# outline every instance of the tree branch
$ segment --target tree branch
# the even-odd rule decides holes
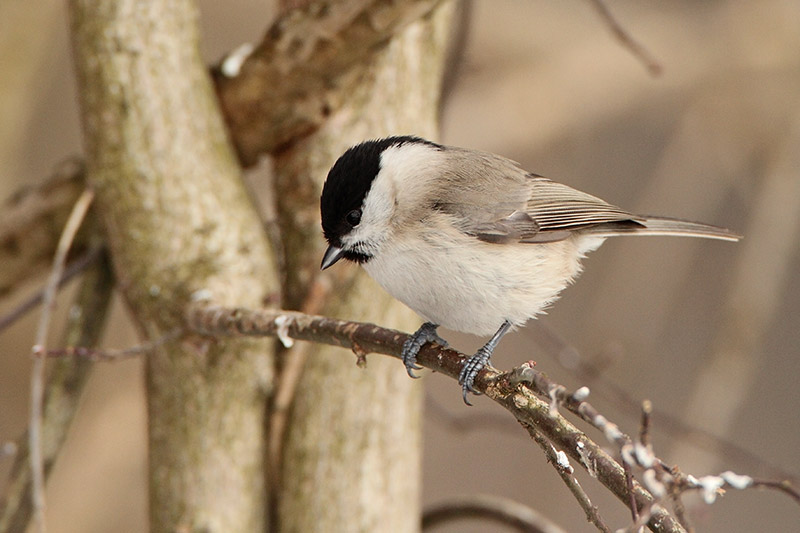
[[[574,470],[564,452],[556,450],[550,441],[548,440],[532,426],[527,426],[526,428],[531,436],[544,452],[549,463],[554,467],[564,483],[573,495],[583,510],[586,515],[587,520],[604,533],[611,533],[610,529],[600,515],[598,509],[592,502],[574,475]]]
[[[611,12],[604,0],[589,0],[601,18],[609,28],[614,36],[622,46],[628,49],[647,69],[651,76],[658,76],[662,73],[663,67],[643,45],[634,39],[632,35],[620,24]]]
[[[375,352],[398,357],[407,334],[370,324],[351,322],[287,311],[252,310],[220,307],[196,304],[186,314],[187,327],[201,334],[216,336],[220,335],[275,336],[342,346],[360,354]],[[515,373],[503,374],[492,368],[488,368],[479,374],[475,384],[477,390],[504,407],[525,427],[534,427],[558,448],[580,464],[622,501],[628,503],[628,494],[623,467],[582,432],[560,415],[550,404],[539,399],[529,389],[510,385]],[[465,356],[454,350],[426,344],[418,354],[418,363],[457,380]],[[595,425],[603,428],[606,435],[613,435],[612,430],[579,395],[563,395],[567,406]],[[683,530],[677,520],[661,507],[652,510],[649,525],[655,532],[678,532]],[[638,508],[649,508],[654,498],[637,483],[633,483]],[[539,394],[550,397],[554,387],[539,379],[534,387]]]
[[[40,317],[33,346],[31,350],[33,358],[31,374],[29,438],[30,464],[32,475],[32,499],[34,511],[34,520],[37,530],[42,533],[46,531],[45,520],[44,467],[42,453],[42,413],[44,397],[45,363],[46,343],[52,315],[55,305],[55,297],[64,269],[69,251],[91,205],[95,196],[93,190],[87,189],[82,192],[71,211],[58,242],[50,275],[47,281],[43,295],[43,310]]]
[[[0,297],[9,293],[21,282],[37,273],[41,273],[51,261],[62,229],[73,206],[84,188],[85,169],[79,160],[69,160],[61,165],[54,174],[42,183],[22,188],[5,201],[0,212]],[[73,246],[73,254],[84,250],[85,244],[80,238]]]
[[[486,495],[463,497],[435,505],[425,510],[422,521],[422,529],[427,530],[448,522],[472,518],[476,518],[490,520],[510,527],[521,533],[566,533],[562,528],[529,507],[509,499]]]
[[[365,65],[390,41],[391,37],[412,22],[431,11],[442,0],[327,0],[309,2],[298,9],[286,11],[271,27],[260,44],[242,60],[242,53],[234,57],[234,70],[224,60],[213,71],[216,88],[229,130],[240,159],[245,167],[255,164],[261,154],[274,152],[313,131],[338,109],[363,78]]]
[[[61,288],[72,279],[83,272],[101,257],[104,252],[103,246],[96,246],[91,248],[67,264],[61,277],[58,281],[58,288]],[[44,294],[46,289],[43,287],[6,314],[0,317],[0,332],[6,329],[38,305],[43,302]]]
[[[527,327],[535,336],[536,344],[550,354],[561,367],[573,373],[577,379],[592,386],[593,394],[612,402],[616,407],[633,416],[642,416],[642,405],[622,387],[602,375],[604,364],[599,364],[590,361],[556,332],[541,321],[531,321]],[[690,443],[696,447],[709,451],[718,451],[720,455],[728,458],[729,462],[745,465],[749,470],[758,469],[772,477],[795,480],[796,475],[770,462],[754,453],[699,426],[689,424],[668,411],[651,406],[653,420],[657,422],[658,430],[677,436],[680,441]],[[576,362],[565,365],[563,358],[557,354],[569,353],[569,359]]]
[[[490,367],[480,374],[476,388],[511,412],[545,451],[549,460],[558,468],[560,474],[569,473],[568,484],[592,522],[602,531],[609,530],[579,485],[572,484],[571,469],[565,451],[626,504],[629,500],[631,483],[639,517],[627,531],[637,531],[640,526],[647,525],[654,531],[684,532],[682,525],[659,505],[667,497],[676,497],[687,491],[701,491],[707,503],[712,503],[725,487],[742,490],[750,488],[775,490],[785,493],[800,505],[800,493],[787,481],[758,480],[728,471],[716,476],[693,477],[667,466],[653,454],[649,444],[649,406],[643,406],[639,441],[635,443],[585,401],[589,391],[583,387],[571,395],[537,371],[537,379],[529,379],[532,369],[528,363],[503,375]],[[308,315],[291,311],[251,310],[211,306],[198,302],[186,314],[186,327],[202,335],[225,336],[275,336],[287,343],[291,338],[350,348],[360,358],[371,351],[397,357],[408,335],[373,325]],[[618,445],[625,465],[643,467],[648,488],[659,495],[655,498],[631,478],[627,478],[624,468],[587,437],[558,414],[557,405],[563,405],[601,430],[609,441]],[[456,379],[465,356],[448,348],[425,345],[419,355],[419,363]],[[543,402],[530,394],[535,392],[551,401]],[[517,387],[529,381],[533,390]],[[563,446],[560,452],[554,444]]]

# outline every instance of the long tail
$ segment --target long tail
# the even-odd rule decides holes
[[[633,224],[629,221],[623,222],[611,222],[602,224],[583,230],[585,233],[601,237],[607,237],[629,235],[641,235],[646,236],[655,235],[695,237],[732,241],[739,241],[742,236],[728,229],[712,225],[673,218],[657,216],[644,216],[634,218]]]

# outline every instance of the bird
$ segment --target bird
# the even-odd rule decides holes
[[[438,326],[491,338],[473,355],[466,360],[458,376],[464,402],[470,404],[467,393],[475,393],[474,379],[488,363],[502,336],[543,312],[581,272],[581,260],[609,237],[647,235],[683,236],[735,241],[742,237],[729,229],[670,217],[633,214],[601,199],[526,170],[512,160],[487,152],[444,145],[409,134],[364,141],[346,150],[329,169],[320,198],[321,227],[328,245],[320,264],[323,271],[343,259],[360,264],[380,286],[423,318],[424,322],[404,344],[400,354],[409,375],[416,378],[416,356],[425,343],[448,344],[437,332]]]

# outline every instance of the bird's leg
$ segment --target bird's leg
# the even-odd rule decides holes
[[[409,376],[413,378],[419,377],[413,372],[422,368],[416,364],[416,358],[422,346],[429,342],[434,342],[439,344],[445,348],[449,344],[436,333],[438,325],[430,322],[424,322],[417,331],[408,338],[404,344],[401,352],[401,356]]]
[[[467,394],[471,392],[475,394],[479,394],[473,388],[474,379],[477,375],[489,362],[493,352],[502,337],[507,333],[511,326],[510,322],[506,320],[488,342],[473,355],[467,359],[459,375],[459,382],[462,386],[462,394],[464,402],[468,405],[471,405],[467,398]]]

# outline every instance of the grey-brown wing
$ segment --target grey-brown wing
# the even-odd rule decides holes
[[[478,224],[473,223],[472,232],[479,239],[489,242],[509,242],[538,243],[551,242],[566,239],[572,232],[579,231],[593,232],[601,228],[605,228],[606,233],[618,233],[635,231],[644,227],[644,220],[598,198],[540,176],[529,174],[526,176],[527,200],[524,206],[516,209],[504,216],[496,216],[489,220],[484,220]]]
[[[578,231],[600,237],[609,237],[627,235],[662,235],[696,237],[734,241],[740,240],[741,236],[725,228],[707,224],[669,217],[632,214],[598,198],[539,176],[532,176],[532,190],[526,213],[539,224],[540,232],[531,239],[522,239],[522,242],[541,242],[549,236],[560,233]]]
[[[536,243],[557,241],[567,238],[572,232],[608,223],[614,223],[625,229],[630,225],[641,226],[633,215],[598,198],[544,178],[523,171],[512,161],[489,154],[482,154],[477,161],[473,158],[469,169],[462,168],[455,159],[450,166],[451,174],[447,179],[449,192],[449,201],[439,203],[435,207],[454,216],[456,223],[462,231],[484,241],[496,243],[513,242]],[[477,170],[483,173],[478,181],[474,176],[461,175],[468,170],[473,173]]]
[[[461,153],[461,149],[449,149],[452,156],[441,184],[447,191],[433,207],[453,216],[454,222],[462,231],[486,242],[499,243],[512,242],[535,243],[551,242],[565,239],[575,232],[605,237],[634,234],[641,235],[679,235],[737,241],[740,236],[724,228],[690,221],[665,217],[635,215],[596,197],[543,177],[525,172],[513,161],[490,154]]]
[[[644,219],[596,197],[540,176],[530,175],[531,192],[525,211],[538,225],[541,233],[555,232],[560,233],[577,231],[605,225],[609,225],[614,227],[635,229],[644,227]]]
[[[438,181],[442,189],[435,197],[433,208],[452,216],[454,224],[463,232],[488,242],[517,242],[534,236],[540,232],[537,222],[526,212],[531,190],[531,182],[528,174],[513,161],[488,153],[469,151],[449,146],[447,154],[450,160],[439,171]]]

